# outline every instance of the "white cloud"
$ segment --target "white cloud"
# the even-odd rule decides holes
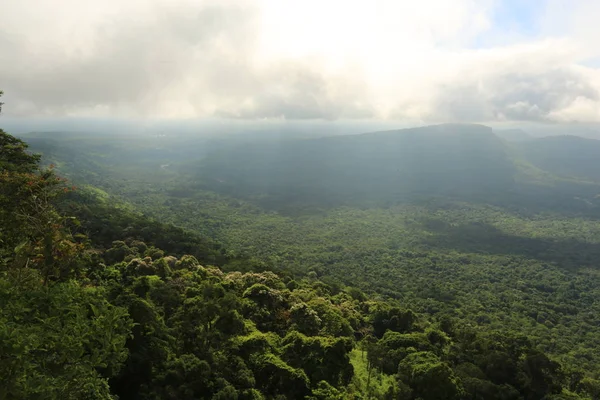
[[[502,0],[421,0],[417,2],[386,0],[317,1],[273,0],[206,1],[202,0],[107,0],[100,2],[85,0],[18,0],[0,14],[0,86],[6,93],[6,115],[157,117],[203,117],[316,119],[373,118],[434,121],[450,120],[473,121],[512,120],[599,121],[600,70],[581,66],[586,60],[600,56],[594,41],[600,34],[593,16],[600,12],[598,3],[593,0],[547,0],[539,4],[539,32],[526,39],[521,35],[503,47],[471,48],[481,38],[500,33],[493,16]]]
[[[600,104],[600,75],[597,70],[579,66],[574,63],[576,56],[569,41],[559,40],[548,40],[533,44],[512,46],[500,49],[491,49],[467,52],[461,55],[453,73],[439,79],[428,90],[431,96],[422,114],[429,120],[474,121],[478,122],[511,120],[516,121],[531,120],[535,121],[552,120],[564,120],[566,116],[575,114],[562,112],[583,101],[590,104]],[[579,118],[583,121],[597,121],[599,115],[579,113]]]

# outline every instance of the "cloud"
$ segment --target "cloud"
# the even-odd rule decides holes
[[[147,18],[139,18],[135,15],[123,15],[99,24],[91,39],[71,55],[69,49],[54,48],[52,52],[40,53],[37,46],[29,51],[23,51],[15,58],[22,63],[15,65],[5,60],[0,67],[0,76],[6,77],[6,92],[16,92],[20,97],[34,102],[34,107],[49,113],[70,113],[85,112],[98,107],[107,107],[114,112],[149,114],[161,112],[162,107],[202,107],[202,104],[184,104],[192,92],[212,89],[213,97],[218,85],[219,92],[229,93],[232,85],[239,85],[239,91],[252,82],[243,59],[252,48],[254,10],[237,6],[225,7],[212,6],[199,8],[189,6],[172,9],[153,9]],[[26,41],[22,40],[16,47],[27,49]]]
[[[501,4],[501,0],[423,0],[415,2],[357,0],[353,1],[231,0],[214,1],[198,0],[106,0],[102,2],[71,0],[20,0],[0,15],[0,87],[6,92],[6,116],[79,116],[140,118],[205,118],[214,116],[239,119],[393,119],[427,121],[490,121],[503,120],[600,121],[600,69],[582,66],[586,60],[599,56],[593,39],[598,27],[588,16],[596,7],[593,0],[583,0],[569,10],[563,0],[541,1],[537,33],[525,38],[521,33],[509,36],[516,41],[493,39],[501,33],[493,15]],[[478,42],[503,44],[477,49]]]
[[[476,52],[470,56],[452,77],[440,83],[432,90],[436,93],[431,102],[428,118],[435,120],[466,121],[569,121],[573,120],[596,121],[600,119],[600,114],[595,112],[600,104],[600,73],[596,70],[575,65],[571,61],[568,43],[560,41],[550,41],[533,46],[512,47],[499,51],[490,51]]]
[[[247,96],[246,101],[232,107],[228,110],[220,111],[218,115],[239,118],[276,118],[299,119],[319,119],[332,120],[342,118],[370,118],[374,116],[375,112],[372,105],[368,103],[369,96],[364,82],[360,78],[360,71],[350,70],[344,72],[340,71],[332,75],[322,74],[318,59],[309,64],[297,62],[283,63],[255,72],[254,78],[259,81],[251,95]]]
[[[150,16],[139,19],[130,15],[114,17],[109,22],[101,22],[83,50],[56,47],[50,52],[40,53],[37,46],[28,46],[26,37],[11,36],[7,31],[0,34],[3,58],[0,67],[3,89],[14,96],[11,106],[14,114],[40,113],[47,115],[87,115],[203,117],[214,115],[244,118],[276,118],[280,117],[304,119],[317,118],[330,119],[372,116],[372,108],[366,101],[360,74],[353,75],[351,81],[342,70],[330,75],[320,59],[305,58],[297,60],[254,60],[259,38],[260,10],[254,5],[235,4],[225,5],[189,5],[172,8],[157,8],[150,11]]]

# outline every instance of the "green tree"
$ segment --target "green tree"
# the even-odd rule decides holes
[[[38,168],[39,156],[27,153],[27,144],[0,130],[0,269],[9,269],[16,273],[23,268],[36,268],[43,271],[43,280],[47,283],[49,279],[66,279],[71,276],[77,266],[76,259],[83,247],[75,242],[67,226],[67,222],[73,220],[62,216],[57,211],[54,205],[57,196],[70,189],[61,184],[65,181],[55,175],[53,169],[42,169]]]
[[[600,381],[590,378],[585,378],[581,380],[580,385],[584,392],[590,396],[592,400],[596,400],[600,399]]]
[[[334,386],[345,385],[349,383],[353,375],[353,369],[350,363],[349,354],[352,348],[352,343],[349,338],[313,337],[308,337],[296,331],[291,331],[282,341],[283,359],[292,366],[298,368],[302,368],[310,378],[311,382],[316,383],[322,381],[326,381]]]
[[[73,283],[61,283],[48,287],[38,286],[19,287],[4,279],[0,279],[0,331],[0,399],[22,399],[29,398],[52,399],[113,399],[107,380],[116,375],[127,356],[125,344],[132,325],[125,309],[110,305],[103,297],[102,291],[92,288],[83,288]]]
[[[420,398],[424,400],[446,400],[459,399],[463,392],[463,389],[459,378],[455,376],[451,368],[437,356],[433,353],[429,352],[417,352],[409,355],[400,362],[398,372],[398,377],[401,382],[407,383],[414,392],[415,398]]]
[[[564,378],[559,364],[551,360],[544,354],[540,352],[534,351],[527,355],[523,362],[523,368],[527,377],[526,391],[528,399],[538,399],[550,394],[559,394],[562,390],[562,384]]]

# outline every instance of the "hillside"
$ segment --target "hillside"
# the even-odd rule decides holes
[[[0,400],[600,400],[600,22],[600,0],[327,1],[235,0],[109,0],[105,1],[7,0],[0,16]]]
[[[0,131],[0,234],[0,297],[5,305],[0,311],[0,398],[97,399],[312,399],[319,400],[372,398],[379,399],[570,399],[593,398],[600,383],[560,353],[565,343],[560,341],[557,357],[565,360],[564,366],[544,353],[546,342],[492,322],[502,314],[472,312],[466,303],[460,313],[429,309],[425,315],[409,309],[407,301],[380,298],[334,281],[322,282],[314,269],[304,274],[277,267],[279,274],[263,270],[269,265],[234,257],[212,240],[128,211],[90,191],[78,193],[51,170],[38,167],[39,158],[28,154],[24,143]],[[561,312],[573,315],[588,301],[567,295],[568,303],[548,313],[539,306],[534,318],[549,327],[561,327]],[[426,295],[451,304],[458,300],[457,293],[448,292],[437,283]],[[462,324],[465,311],[484,325],[477,327]],[[523,291],[552,289],[542,279],[535,288],[522,287]],[[199,262],[197,258],[224,266],[229,272]],[[576,319],[580,329],[590,329],[582,320]],[[424,255],[406,253],[407,257],[417,260]],[[79,221],[66,215],[66,211],[79,215]]]
[[[383,205],[421,196],[443,195],[462,198],[482,196],[512,189],[514,170],[503,144],[488,127],[473,125],[440,125],[436,126],[307,140],[245,146],[209,156],[197,166],[197,178],[211,190],[246,198],[260,198],[261,204],[277,207],[290,204],[337,205],[355,205],[360,204]]]
[[[494,134],[504,140],[511,142],[519,142],[532,140],[534,138],[529,134],[521,129],[494,129]]]
[[[600,182],[600,140],[590,139],[574,136],[551,136],[530,141],[519,145],[522,156],[537,167],[556,175],[566,178],[572,178]]]
[[[439,198],[490,204],[522,210],[539,209],[574,213],[599,214],[600,208],[597,196],[600,192],[600,186],[589,177],[600,168],[592,145],[581,156],[577,148],[537,146],[538,140],[510,144],[497,137],[491,128],[479,125],[446,124],[435,126],[306,140],[291,140],[230,147],[209,154],[199,162],[188,162],[183,169],[187,188],[193,187],[247,200],[263,208],[286,213],[303,212],[342,206],[361,207],[381,207]],[[548,161],[557,157],[557,149],[565,156],[556,163]],[[574,170],[575,174],[565,175],[564,170]]]
[[[595,264],[600,254],[600,230],[597,205],[594,200],[598,185],[588,180],[561,177],[532,164],[517,147],[489,134],[489,128],[453,126],[314,139],[236,140],[205,142],[201,148],[178,148],[180,143],[163,142],[160,146],[135,137],[111,137],[110,141],[79,134],[76,141],[55,136],[46,142],[36,142],[34,150],[44,152],[44,161],[57,163],[57,171],[71,177],[80,188],[74,195],[75,207],[67,208],[81,217],[100,214],[103,221],[83,224],[91,235],[109,224],[111,214],[115,213],[119,229],[107,232],[107,237],[132,230],[153,244],[161,237],[150,235],[137,218],[151,217],[165,226],[152,227],[179,239],[159,242],[177,256],[190,251],[188,246],[173,246],[181,240],[192,245],[198,240],[211,257],[217,257],[223,271],[260,271],[267,269],[292,276],[295,281],[315,278],[335,291],[345,287],[358,287],[369,297],[409,308],[426,320],[452,319],[454,323],[485,334],[520,335],[528,338],[535,349],[546,353],[572,375],[581,372],[590,378],[599,377],[598,314],[595,299],[600,288]],[[513,174],[509,192],[502,187],[480,190],[495,181],[477,181],[476,190],[453,191],[449,184],[439,183],[445,190],[415,191],[414,186],[400,195],[369,181],[377,171],[367,165],[381,161],[385,179],[393,179],[398,170],[385,170],[385,164],[402,165],[402,148],[420,149],[413,143],[419,143],[422,158],[412,157],[411,162],[423,166],[421,159],[437,152],[443,161],[461,159],[456,154],[468,154],[471,160],[479,160],[483,177],[493,174],[478,153],[486,154]],[[366,187],[377,188],[376,196],[367,191],[348,200],[338,195]],[[342,170],[360,171],[360,164],[369,172],[343,181]],[[282,171],[271,170],[268,165],[284,165],[289,158],[297,168]],[[353,364],[362,382],[368,382],[363,366]],[[326,173],[328,164],[344,166],[332,169],[339,184]],[[185,236],[169,227],[171,223],[196,236]],[[386,388],[392,375],[383,374],[378,381]],[[404,169],[401,176],[419,176],[419,171]],[[80,200],[87,204],[90,211],[78,212]],[[288,196],[287,186],[305,197]],[[472,176],[478,176],[475,168],[463,165]],[[208,169],[220,157],[221,168]],[[431,171],[438,181],[445,171]],[[298,154],[314,158],[304,164]],[[371,163],[354,163],[360,155]],[[78,191],[104,203],[97,205]],[[454,173],[446,178],[461,183]],[[357,362],[357,352],[351,352],[350,359]],[[438,162],[440,157],[429,157],[427,162]],[[477,138],[460,143],[471,134]],[[117,204],[121,212],[109,210]],[[320,190],[332,193],[327,199]],[[345,156],[350,150],[356,157]]]

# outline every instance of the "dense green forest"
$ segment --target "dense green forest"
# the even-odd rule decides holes
[[[294,398],[333,399],[597,399],[600,395],[599,257],[598,176],[593,173],[595,146],[575,138],[545,139],[508,144],[482,126],[446,125],[439,127],[327,138],[262,139],[251,143],[241,138],[108,136],[65,133],[23,135],[39,157],[28,151],[26,143],[0,131],[0,297],[0,399],[198,399],[259,399]],[[580,159],[573,159],[579,145],[588,149]]]

